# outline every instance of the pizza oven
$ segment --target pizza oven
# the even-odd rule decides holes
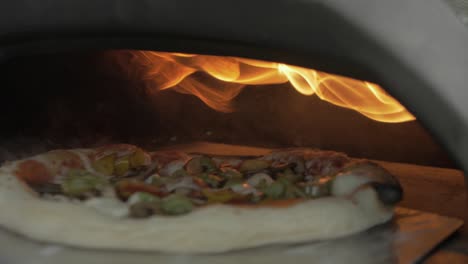
[[[241,1],[66,1],[51,0],[46,2],[16,1],[0,4],[0,78],[2,86],[0,161],[12,160],[53,149],[91,147],[114,143],[131,143],[147,149],[172,148],[189,148],[201,142],[261,148],[309,147],[344,152],[353,157],[382,161],[402,174],[400,179],[405,190],[404,206],[468,220],[464,172],[468,172],[468,31],[446,4],[438,0],[394,1],[375,0]],[[466,227],[458,239],[449,250],[466,241]]]

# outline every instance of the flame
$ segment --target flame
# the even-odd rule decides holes
[[[131,51],[132,60],[142,70],[143,78],[149,81],[150,91],[155,92],[170,88],[182,93],[195,95],[210,107],[219,111],[228,112],[233,111],[232,100],[248,85],[258,85],[290,83],[299,93],[309,96],[316,95],[321,99],[336,105],[354,110],[374,120],[393,123],[414,120],[414,116],[395,99],[388,94],[378,85],[368,82],[322,72],[316,70],[279,63],[233,57],[188,54],[146,51]],[[201,72],[206,74],[197,74]]]

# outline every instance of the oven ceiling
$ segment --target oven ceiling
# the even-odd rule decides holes
[[[441,0],[352,0],[249,0],[201,1],[179,0],[164,1],[148,0],[136,1],[114,0],[88,1],[61,1],[57,0],[39,1],[14,0],[0,3],[0,59],[7,59],[12,56],[72,49],[121,48],[147,49],[241,56],[281,61],[377,82],[410,109],[432,132],[445,146],[466,172],[468,168],[468,85],[468,31]]]

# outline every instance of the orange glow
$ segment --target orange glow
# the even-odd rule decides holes
[[[144,51],[133,51],[132,56],[142,68],[145,79],[150,81],[150,91],[155,92],[170,88],[182,93],[195,95],[211,108],[224,112],[234,111],[231,102],[247,85],[260,85],[290,83],[299,93],[309,96],[316,95],[321,99],[336,105],[357,111],[369,118],[379,121],[392,123],[410,121],[416,118],[397,101],[389,95],[379,86],[370,82],[362,81],[305,68],[279,63],[232,57]],[[214,78],[209,78],[205,75],[195,74],[198,72],[203,72]]]

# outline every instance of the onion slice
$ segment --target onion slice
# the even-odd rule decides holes
[[[193,182],[192,178],[187,176],[188,177],[183,177],[176,180],[178,181],[171,182],[166,184],[165,186],[166,190],[170,192],[176,189],[183,188],[195,190],[200,190],[200,187],[196,184]]]
[[[77,155],[78,155],[85,169],[95,175],[98,176],[105,178],[109,178],[109,176],[102,174],[96,171],[91,165],[91,163],[89,159],[85,154],[78,150],[69,150],[71,151]]]

